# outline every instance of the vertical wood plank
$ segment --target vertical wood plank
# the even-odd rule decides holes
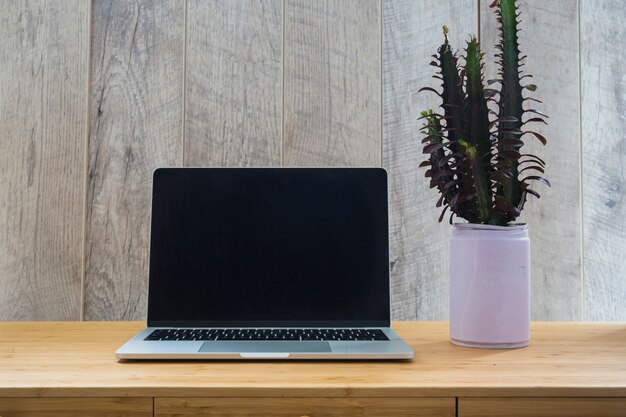
[[[83,222],[84,166],[88,64],[88,37],[89,8],[87,2],[58,0],[49,2],[5,1],[0,4],[0,124],[0,320],[76,320],[80,318],[81,255]]]
[[[449,289],[448,266],[450,224],[437,224],[440,211],[435,206],[438,196],[436,192],[428,189],[428,182],[418,165],[424,158],[421,152],[420,122],[416,121],[421,111],[438,105],[437,96],[416,91],[425,86],[440,88],[439,81],[431,78],[435,69],[429,65],[431,58],[443,41],[442,24],[450,27],[450,42],[457,48],[462,48],[468,33],[477,33],[477,4],[475,0],[466,0],[450,2],[432,2],[405,0],[385,0],[383,15],[383,76],[384,94],[383,127],[384,165],[389,172],[391,220],[390,225],[392,313],[394,319],[440,320],[447,318],[449,309]]]
[[[282,0],[245,0],[241,1],[219,0],[215,1],[189,0],[187,15],[186,90],[185,127],[185,166],[250,166],[281,165],[282,126]]]
[[[381,19],[380,0],[311,1],[286,0],[285,7],[284,84],[284,166],[379,166],[381,162],[381,94],[380,29]]]
[[[543,101],[543,105],[526,101],[525,108],[539,108],[550,116],[548,126],[535,124],[528,126],[546,136],[549,144],[545,147],[529,135],[524,137],[527,144],[523,149],[546,160],[546,176],[552,184],[552,188],[537,186],[541,199],[530,197],[519,220],[528,223],[531,241],[532,273],[532,318],[536,320],[580,320],[582,315],[581,276],[581,222],[579,100],[578,51],[578,17],[576,0],[527,0],[518,2],[522,13],[519,38],[521,54],[528,54],[523,70],[534,76],[532,83],[539,87],[535,93],[524,93]],[[493,10],[488,7],[491,1],[481,0],[481,46],[487,53],[486,79],[496,78],[496,66],[492,64],[497,40],[497,26]]]
[[[584,320],[613,320],[626,321],[626,193],[626,121],[624,110],[626,106],[626,52],[624,48],[626,11],[626,3],[617,0],[598,2],[582,0],[580,14],[581,52],[583,181],[584,278]]]
[[[139,320],[145,318],[146,309],[149,220],[152,170],[159,166],[174,166],[180,164],[182,157],[182,90],[184,31],[184,3],[176,0],[165,1],[95,0],[93,4],[91,66],[89,170],[85,276],[85,299],[84,318],[90,320]]]

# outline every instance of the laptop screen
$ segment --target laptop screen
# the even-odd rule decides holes
[[[387,175],[382,168],[162,168],[154,172],[150,258],[148,325],[155,326],[388,326],[390,321]]]

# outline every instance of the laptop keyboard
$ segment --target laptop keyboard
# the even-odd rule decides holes
[[[143,340],[150,341],[238,341],[255,340],[266,341],[385,341],[389,340],[381,329],[287,329],[283,328],[277,329],[199,329],[181,328],[179,329],[159,329],[155,330]]]

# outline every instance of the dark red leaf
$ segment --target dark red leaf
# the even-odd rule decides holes
[[[540,194],[533,190],[529,188],[523,188],[525,192],[534,196],[538,198],[540,198]]]
[[[418,89],[418,93],[425,91],[428,91],[433,92],[439,96],[441,96],[441,94],[436,90],[430,87],[424,87],[419,90]]]
[[[447,172],[443,171],[439,171],[435,173],[432,178],[436,180],[438,180],[442,178],[442,177],[446,177],[448,174]]]
[[[532,158],[536,160],[544,166],[545,166],[545,161],[538,157],[534,155],[530,154],[521,154],[521,157],[525,157]]]
[[[458,203],[458,202],[460,195],[461,194],[456,194],[450,199],[449,204],[452,210],[453,209],[454,209]]]
[[[545,171],[543,167],[536,165],[532,165],[534,166],[529,166],[524,168],[519,171],[519,173],[521,173],[528,170],[534,170],[538,171],[542,173],[545,173]]]
[[[525,160],[520,160],[519,163],[520,166],[524,164],[535,163],[539,165],[540,166],[545,167],[545,164],[535,159],[527,159]]]
[[[444,195],[442,194],[439,198],[436,204],[437,209],[438,208],[441,207],[442,204],[444,199]]]
[[[454,186],[458,184],[460,182],[457,180],[452,180],[445,184],[443,188],[445,190],[447,190]]]
[[[503,151],[498,153],[498,156],[504,158],[508,160],[516,160],[520,158],[520,153],[516,151],[511,151],[513,150],[509,151]]]
[[[496,161],[495,167],[499,169],[500,170],[510,169],[512,168],[512,164],[510,161],[503,159]]]
[[[530,194],[538,198],[540,198],[540,194],[537,192],[531,189],[528,183],[522,182],[521,185],[522,190],[529,194]]]
[[[503,184],[507,182],[511,177],[512,176],[507,176],[504,172],[498,171],[499,172],[492,173],[490,176],[493,180],[499,184]]]
[[[429,135],[422,139],[421,143],[424,144],[433,140],[436,140],[441,141],[442,138],[441,135]],[[434,143],[438,143],[440,142],[436,142]]]
[[[439,160],[437,164],[439,168],[446,165],[450,160],[451,159],[455,157],[455,155],[453,154],[448,154],[443,158],[440,160]]]
[[[449,207],[447,204],[442,211],[442,212],[439,218],[438,222],[441,223],[446,212]]]
[[[502,139],[498,141],[498,143],[515,146],[519,146],[520,147],[524,145],[524,143],[522,140],[518,139]]]
[[[549,181],[545,178],[541,176],[528,176],[524,178],[523,177],[522,182],[525,182],[531,180],[538,181],[549,187],[551,187],[551,185]]]
[[[425,146],[424,145],[423,152],[425,154],[430,154],[439,150],[443,148],[444,147],[444,143],[433,143]]]
[[[500,128],[499,130],[502,132],[508,133],[509,134],[518,136],[522,136],[525,132],[522,131],[516,128],[510,128],[512,129],[506,128]]]
[[[546,118],[549,118],[549,116],[548,116],[542,112],[536,109],[527,109],[523,112],[534,113],[540,115]]]
[[[536,138],[540,140],[543,145],[546,145],[547,143],[547,139],[542,135],[536,132],[532,131],[526,131],[525,134],[528,133],[534,135]]]
[[[547,122],[542,118],[536,117],[532,117],[534,118],[530,118],[522,123],[524,126],[526,123],[535,122],[539,122],[547,125]]]

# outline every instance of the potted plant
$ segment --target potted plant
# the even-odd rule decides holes
[[[487,82],[500,88],[486,88],[483,82],[483,55],[475,37],[469,38],[462,63],[448,42],[448,29],[444,26],[444,40],[431,64],[439,69],[434,77],[442,81],[441,91],[426,87],[419,91],[432,91],[441,98],[441,112],[423,111],[423,151],[429,158],[419,166],[428,168],[425,174],[430,180],[430,187],[438,189],[440,196],[436,206],[442,208],[439,222],[449,213],[451,225],[455,216],[465,219],[468,223],[454,224],[450,248],[450,337],[454,344],[471,347],[506,348],[527,346],[530,338],[530,243],[526,224],[514,223],[522,211],[528,196],[540,197],[531,186],[535,181],[551,186],[544,176],[545,163],[541,158],[523,152],[524,143],[532,138],[546,144],[545,137],[527,127],[534,123],[545,123],[546,115],[526,104],[534,100],[525,91],[536,91],[536,86],[523,81],[531,76],[521,70],[525,56],[520,56],[518,41],[518,12],[515,0],[496,0],[492,4],[499,23],[500,40],[497,57],[499,79]]]

